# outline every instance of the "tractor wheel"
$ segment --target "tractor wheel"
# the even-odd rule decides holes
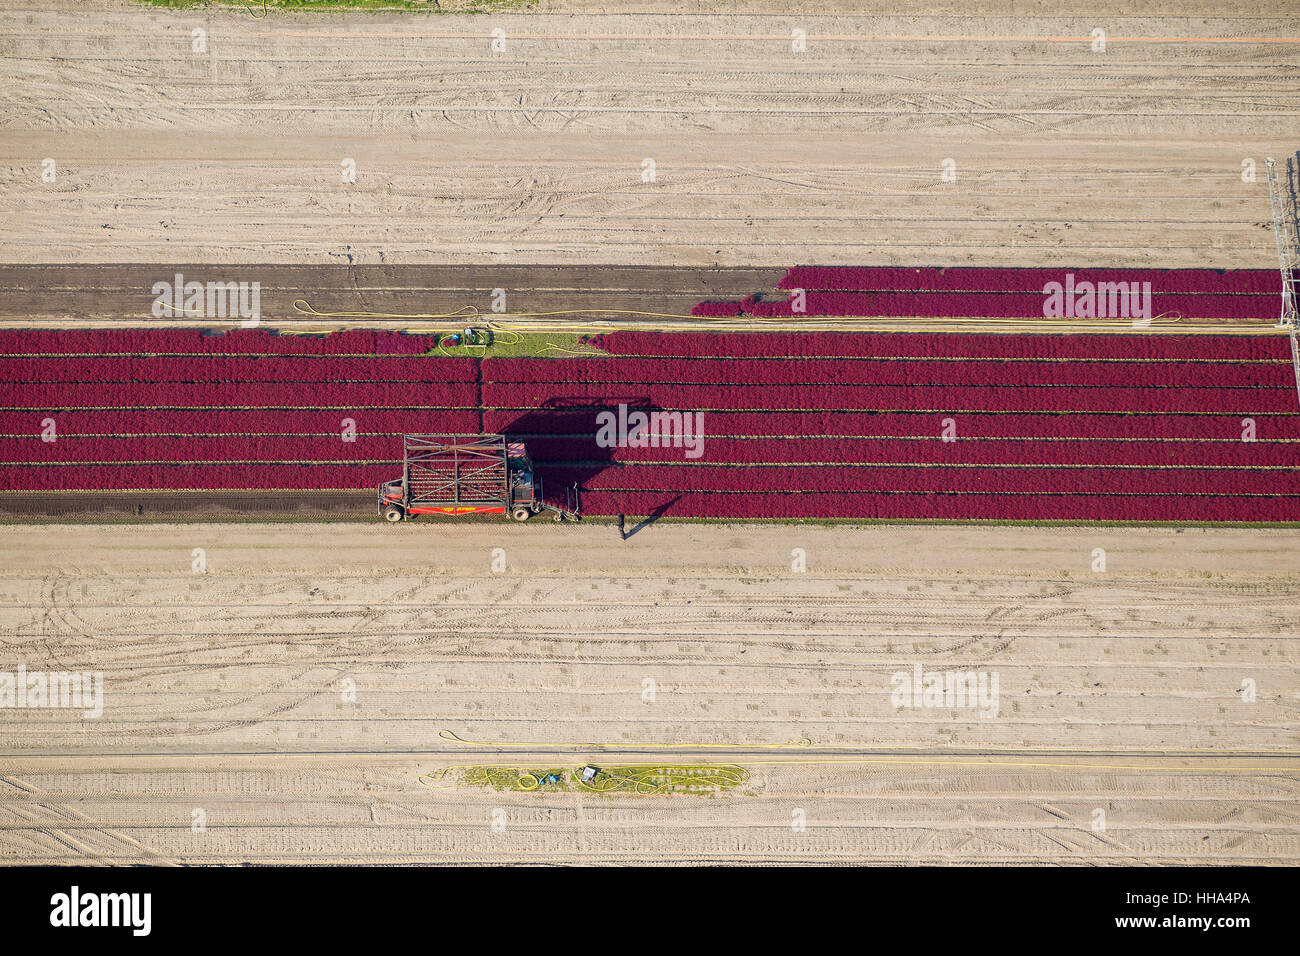
[[[512,517],[515,521],[522,522],[527,521],[531,513],[527,507],[516,507],[512,513]]]
[[[393,523],[400,522],[404,516],[402,509],[395,505],[390,505],[385,510],[384,517],[388,522]]]

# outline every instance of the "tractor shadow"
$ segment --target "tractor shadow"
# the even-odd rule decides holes
[[[597,446],[598,416],[606,412],[618,419],[620,404],[629,410],[650,413],[664,410],[644,396],[631,395],[597,400],[582,398],[556,398],[548,400],[543,406],[525,411],[508,423],[503,431],[511,440],[525,441],[532,458],[535,472],[543,480],[544,496],[549,503],[561,505],[565,504],[565,489],[576,483],[580,494],[587,490],[586,484],[613,466],[618,448]]]

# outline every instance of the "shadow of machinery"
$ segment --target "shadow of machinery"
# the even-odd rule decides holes
[[[526,442],[537,475],[541,477],[547,502],[564,506],[566,489],[576,484],[580,495],[587,491],[587,483],[613,466],[618,447],[599,447],[596,441],[600,414],[609,412],[618,422],[621,404],[630,412],[640,411],[648,414],[664,410],[645,396],[613,396],[597,400],[586,398],[552,398],[539,407],[523,411],[502,430],[510,439]]]

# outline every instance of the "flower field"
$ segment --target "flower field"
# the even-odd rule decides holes
[[[247,329],[221,336],[171,329],[73,332],[0,331],[0,490],[33,493],[106,490],[370,490],[399,470],[402,434],[502,432],[526,440],[553,499],[570,483],[581,484],[586,513],[735,518],[845,518],[915,520],[1262,522],[1300,521],[1300,408],[1287,338],[1273,335],[1043,335],[911,333],[609,333],[596,340],[606,357],[446,359],[432,337],[363,331],[297,337]],[[678,447],[601,447],[595,416],[619,408],[703,413],[704,438],[697,458]],[[987,288],[991,270],[930,270],[917,283],[960,282]],[[842,270],[817,270],[799,279],[835,285]],[[1200,290],[1185,276],[1184,295],[1224,295]]]
[[[1200,362],[1227,362],[1280,360],[1286,351],[1273,336],[1225,336],[1119,335],[1101,333],[1064,335],[1009,335],[994,333],[970,333],[947,335],[928,333],[771,332],[759,334],[726,334],[683,332],[670,335],[638,331],[620,331],[603,336],[598,343],[610,352],[622,356],[713,358],[905,358],[990,359],[1012,362],[1040,359],[1138,362],[1148,360]]]
[[[990,293],[1030,292],[1039,294],[1047,282],[1061,282],[1067,272],[1074,274],[1075,283],[1124,282],[1151,283],[1153,294],[1187,293],[1276,295],[1277,278],[1271,270],[1151,269],[1073,269],[956,267],[947,268],[857,267],[792,267],[778,284],[781,289],[864,291],[968,291]]]
[[[1279,313],[1276,275],[1268,270],[1045,269],[985,268],[974,267],[930,268],[792,267],[777,285],[780,290],[802,289],[807,294],[803,309],[796,314],[788,297],[764,302],[751,295],[735,302],[698,302],[692,314],[709,318],[747,315],[764,318],[800,315],[835,317],[935,317],[1027,319],[1044,318],[1045,291],[1051,282],[1077,289],[1087,284],[1097,291],[1107,311],[1071,312],[1072,316],[1138,317],[1139,313],[1128,310],[1117,287],[1109,296],[1106,287],[1124,282],[1124,292],[1141,292],[1149,284],[1150,316],[1194,320],[1276,319]]]
[[[912,293],[807,291],[804,312],[796,313],[790,301],[761,302],[753,301],[741,306],[742,314],[760,317],[790,317],[796,315],[840,317],[929,316],[1042,319],[1044,315],[1044,296],[1041,292],[1031,293],[921,292]],[[1150,313],[1152,317],[1173,316],[1189,319],[1259,319],[1276,318],[1279,311],[1277,295],[1156,294],[1152,292]],[[1108,315],[1113,318],[1118,312],[1112,311]]]
[[[1295,407],[1294,389],[1085,387],[1042,385],[939,386],[887,386],[827,384],[693,385],[625,380],[618,383],[563,382],[556,383],[484,381],[482,400],[486,407],[537,407],[556,402],[599,404],[611,400],[658,407],[705,410],[784,410],[923,411],[946,413],[1013,411],[1163,413],[1197,412],[1244,415],[1285,412]]]
[[[917,358],[902,360],[878,359],[822,359],[812,363],[792,363],[787,359],[730,359],[628,358],[613,363],[605,359],[570,359],[559,365],[524,359],[493,360],[490,366],[495,376],[517,383],[554,381],[558,369],[566,380],[592,383],[651,382],[672,385],[708,385],[719,386],[786,385],[803,373],[813,373],[818,383],[840,385],[972,387],[976,386],[1037,385],[1088,387],[1194,388],[1212,385],[1218,388],[1284,387],[1294,380],[1289,367],[1221,361],[1128,363],[1079,360],[1066,363],[1031,359],[1014,361],[974,359],[944,360]]]

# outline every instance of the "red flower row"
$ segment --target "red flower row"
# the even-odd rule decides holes
[[[733,384],[739,385],[823,383],[869,385],[1022,385],[1051,383],[1058,386],[1287,387],[1295,382],[1290,363],[1190,362],[1166,361],[1135,362],[950,360],[934,359],[758,359],[613,358],[540,361],[529,359],[486,359],[482,364],[482,380],[495,383],[570,382]]]
[[[961,440],[983,437],[1066,439],[1072,438],[1158,440],[1240,440],[1243,429],[1241,416],[1075,413],[1007,413],[964,413],[953,417]],[[707,414],[705,431],[708,436],[865,436],[915,438],[932,438],[941,433],[943,415],[926,412],[855,412],[833,411],[787,412],[776,411],[740,412],[717,411]],[[536,435],[585,435],[594,432],[594,414],[591,410],[532,412],[490,409],[483,412],[482,429],[488,433],[509,432],[528,439]],[[1259,415],[1254,420],[1258,441],[1300,440],[1300,414]],[[24,412],[22,430],[30,430],[30,415]],[[5,426],[0,431],[14,431]]]
[[[0,382],[0,408],[53,409],[87,407],[185,408],[224,407],[277,407],[328,408],[444,406],[475,407],[479,405],[477,384],[470,382],[436,383],[227,383],[83,383],[19,384]]]
[[[1290,470],[1273,472],[1251,469],[1044,468],[995,467],[947,468],[889,467],[813,467],[793,468],[683,467],[636,465],[609,468],[590,478],[578,469],[547,469],[546,479],[566,485],[579,481],[587,491],[709,492],[875,492],[1013,494],[1151,494],[1300,495],[1300,476]]]
[[[806,293],[803,312],[795,312],[792,300],[765,302],[747,300],[741,303],[742,312],[759,317],[835,316],[901,316],[1010,318],[1045,319],[1048,297],[1039,290],[1033,293],[993,293],[925,292],[909,293],[810,291]],[[1170,316],[1195,319],[1277,319],[1280,309],[1277,295],[1152,294],[1150,304],[1150,317]],[[1090,314],[1099,318],[1140,318],[1141,301],[1134,303],[1098,296]],[[1063,299],[1049,317],[1079,317],[1082,310],[1066,313]]]
[[[1209,512],[1178,510],[1168,516],[1144,515],[1155,520],[1300,520],[1297,476],[1254,471],[988,468],[970,469],[871,468],[748,469],[744,468],[644,468],[612,469],[585,480],[584,506],[590,514],[645,513],[681,495],[694,504],[698,516],[847,516],[917,518],[1083,519],[1105,517],[1087,508],[1089,495],[1113,496],[1116,508],[1127,509],[1135,503],[1178,498],[1214,506]],[[228,489],[351,489],[366,491],[400,471],[400,462],[357,465],[310,462],[274,464],[155,464],[11,466],[0,472],[0,487],[5,490]],[[546,477],[560,483],[585,478],[579,471],[551,468]],[[1250,517],[1252,502],[1285,503],[1285,510]],[[800,503],[797,512],[789,512],[777,501],[784,496]],[[1214,516],[1229,501],[1240,517]],[[886,500],[906,508],[872,511]],[[940,512],[930,511],[929,499],[945,505]],[[1223,494],[1213,503],[1195,496]],[[636,491],[641,484],[659,486]]]
[[[89,464],[12,466],[0,470],[0,490],[36,490],[40,491],[149,489],[154,490],[208,489],[361,490],[373,491],[380,482],[400,477],[401,465],[399,461],[396,465],[300,464],[210,465],[188,464],[140,465],[129,464],[93,465]]]
[[[1154,293],[1279,294],[1279,278],[1276,270],[1140,269],[955,267],[949,268],[865,267],[828,267],[798,266],[790,268],[777,285],[782,289],[869,291],[936,291],[1039,292],[1048,281],[1064,283],[1067,273],[1073,273],[1075,282],[1150,282]]]
[[[1145,388],[1022,386],[868,386],[844,385],[770,386],[706,386],[659,384],[607,384],[483,383],[481,400],[486,408],[523,409],[571,405],[582,400],[600,408],[613,408],[623,402],[631,407],[694,410],[811,410],[928,411],[944,412],[1047,411],[1209,413],[1254,415],[1272,412],[1290,412],[1296,410],[1295,388]]]
[[[960,465],[1073,465],[1121,467],[1222,467],[1294,469],[1298,445],[1292,442],[1094,440],[1090,441],[976,438],[947,443],[938,438],[739,438],[705,437],[700,458],[688,458],[686,447],[601,448],[591,434],[578,436],[538,436],[525,439],[536,461],[548,469],[582,461],[587,469],[614,463],[678,463],[689,473],[704,464],[771,465],[786,463]],[[49,443],[35,433],[16,437],[0,437],[0,462],[110,461],[115,462],[328,460],[337,461],[389,460],[401,454],[401,434],[369,434],[359,430],[350,442],[340,427],[335,432],[317,435],[64,435]]]
[[[466,358],[386,357],[365,358],[301,356],[246,357],[232,354],[219,356],[149,357],[74,357],[50,356],[37,358],[0,356],[0,380],[11,382],[318,382],[474,382],[477,370],[475,360]]]
[[[224,353],[240,354],[375,355],[419,355],[437,347],[437,336],[409,335],[398,332],[360,329],[313,335],[277,334],[261,329],[236,329],[220,334],[208,334],[198,329],[157,327],[148,328],[99,330],[95,329],[67,330],[14,329],[0,330],[0,354],[114,353],[191,354]]]
[[[54,417],[58,436],[132,434],[181,435],[196,434],[341,434],[343,418],[352,418],[358,432],[388,434],[443,433],[476,434],[481,430],[478,410],[376,409],[371,408],[322,410],[318,409],[271,409],[208,408],[191,410],[141,409],[116,409],[52,411],[0,411],[0,435],[32,435],[41,433],[43,418]]]
[[[402,450],[402,436],[357,434],[353,441],[344,441],[341,428],[336,434],[321,436],[250,436],[98,437],[64,436],[53,442],[45,442],[38,436],[18,438],[0,438],[0,462],[14,462],[215,462],[304,460],[354,462],[395,460],[400,469]]]
[[[592,514],[664,515],[672,517],[749,518],[753,519],[837,517],[886,520],[930,520],[1210,522],[1275,522],[1300,520],[1300,496],[1265,497],[1162,495],[1059,495],[1036,494],[984,495],[791,493],[749,494],[659,492],[593,492],[583,497],[584,507]]]
[[[672,333],[621,331],[602,336],[599,344],[614,354],[629,355],[694,357],[713,356],[749,358],[764,357],[860,357],[1098,359],[1150,359],[1183,360],[1215,359],[1223,361],[1290,360],[1289,342],[1285,335],[1225,335],[1117,334],[898,333],[784,332],[725,333],[695,332]]]
[[[1077,465],[1189,467],[1228,466],[1247,468],[1293,468],[1300,457],[1300,446],[1289,442],[1197,441],[1060,441],[1001,439],[973,439],[945,442],[938,438],[912,439],[827,438],[757,439],[710,438],[706,433],[697,463],[774,465],[783,463],[971,465]],[[567,462],[611,463],[616,462],[675,462],[692,469],[685,447],[600,448],[592,436],[575,437],[534,437],[526,442],[535,461],[554,466]]]

